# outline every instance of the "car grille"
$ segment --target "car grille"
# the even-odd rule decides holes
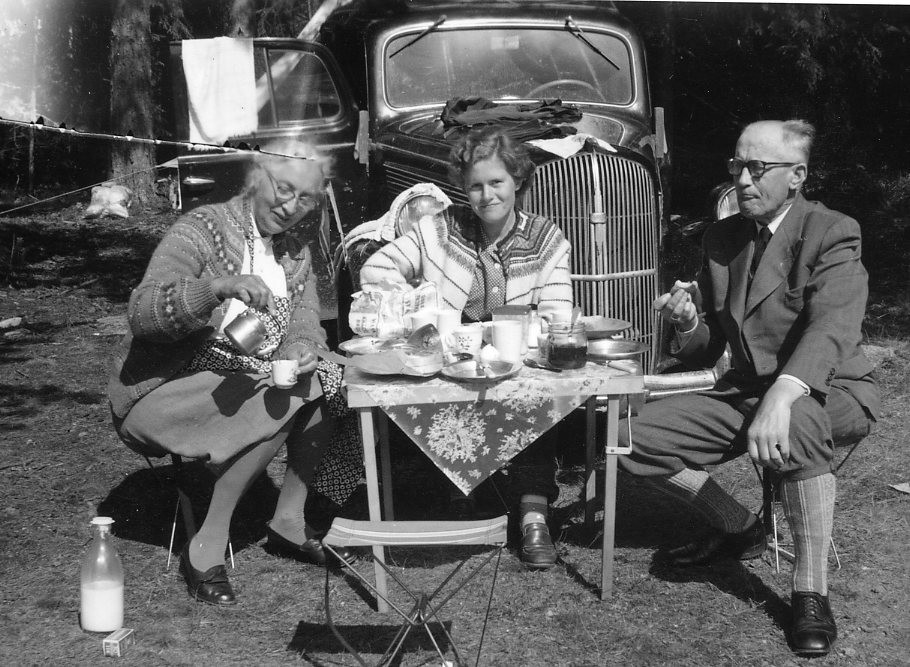
[[[565,159],[556,160],[540,165],[521,205],[524,210],[548,217],[559,226],[572,246],[570,262],[575,303],[588,315],[602,315],[629,321],[633,325],[623,336],[647,343],[650,351],[641,361],[645,369],[649,369],[656,350],[655,323],[651,302],[658,293],[658,264],[659,218],[654,179],[645,167],[630,159],[613,155],[580,153]],[[415,174],[402,166],[389,162],[385,165],[390,194],[395,194],[415,184]],[[464,193],[442,180],[423,173],[424,180],[437,184],[457,203],[466,203]],[[604,223],[593,224],[591,215],[596,212],[604,214]]]
[[[654,180],[646,168],[633,160],[613,155],[581,153],[567,159],[550,161],[538,167],[533,185],[525,194],[523,205],[526,210],[545,216],[557,223],[572,246],[570,265],[575,303],[587,314],[618,318],[632,322],[632,327],[624,336],[647,343],[651,351],[642,361],[645,368],[649,368],[656,348],[655,325],[651,302],[658,293],[658,264],[659,218]],[[595,212],[603,214],[601,223],[592,223],[592,216]]]

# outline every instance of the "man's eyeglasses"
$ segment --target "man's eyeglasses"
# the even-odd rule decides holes
[[[794,166],[801,163],[795,162],[766,162],[759,160],[754,160],[744,161],[738,158],[728,159],[726,164],[728,173],[733,176],[739,176],[746,167],[753,179],[758,179],[762,177],[767,170],[778,167],[789,166]]]
[[[277,200],[282,204],[295,199],[297,200],[297,205],[310,212],[321,207],[321,199],[305,193],[299,193],[286,182],[277,180],[268,169],[263,169],[270,181]]]

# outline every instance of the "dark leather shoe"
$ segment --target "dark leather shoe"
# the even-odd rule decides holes
[[[315,538],[308,539],[301,544],[294,543],[276,532],[271,527],[267,527],[267,541],[264,548],[268,553],[282,557],[290,558],[303,563],[325,566],[327,562],[332,566],[340,564],[333,555],[325,550],[320,540]],[[355,551],[346,547],[335,547],[335,551],[341,559],[350,564],[357,560],[357,555]]]
[[[757,519],[751,527],[740,533],[730,533],[715,532],[703,539],[668,551],[667,556],[670,564],[678,566],[700,565],[723,559],[733,559],[746,560],[758,557],[767,549],[767,539],[761,522]]]
[[[532,523],[524,526],[519,555],[521,561],[528,569],[548,569],[556,563],[557,554],[546,523]]]
[[[828,597],[814,592],[793,592],[791,600],[793,619],[791,634],[791,640],[794,652],[805,655],[826,655],[837,637],[837,629],[831,611]]]
[[[190,562],[188,550],[189,542],[181,553],[179,569],[186,582],[188,592],[194,599],[208,604],[220,606],[231,606],[237,603],[234,591],[228,579],[224,565],[217,565],[203,572],[196,570]]]

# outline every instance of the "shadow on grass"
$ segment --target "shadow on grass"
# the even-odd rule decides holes
[[[27,430],[34,426],[33,420],[41,418],[44,407],[57,403],[75,403],[81,405],[98,405],[106,401],[105,395],[99,392],[89,391],[70,391],[62,389],[57,385],[43,384],[39,386],[0,383],[0,414],[3,418],[5,431]]]
[[[654,577],[664,581],[677,583],[690,582],[708,583],[720,590],[754,606],[760,607],[773,622],[783,629],[788,629],[791,615],[789,605],[756,575],[748,570],[742,562],[733,560],[721,561],[704,566],[682,567],[672,567],[666,560],[663,552],[656,552],[649,571]]]
[[[144,468],[132,473],[116,486],[98,506],[98,514],[115,518],[114,532],[117,538],[168,548],[172,525],[176,518],[177,528],[173,550],[178,553],[187,539],[187,531],[181,513],[177,513],[177,496],[174,466],[156,464],[154,469]],[[271,519],[279,491],[266,474],[262,474],[241,498],[232,518],[230,533],[231,544],[235,553],[265,537],[265,523]],[[215,478],[200,462],[184,462],[184,486],[190,498],[197,529],[204,519]],[[144,465],[142,459],[136,456],[137,462]]]
[[[42,225],[30,224],[28,220],[3,219],[1,228],[12,235],[13,243],[6,256],[11,258],[0,274],[4,281],[19,288],[43,286],[54,287],[69,284],[91,286],[94,294],[125,302],[131,289],[141,278],[148,260],[158,242],[160,235],[137,222],[108,221],[103,223],[78,221],[52,221]]]
[[[316,658],[316,654],[342,654],[348,652],[326,624],[300,622],[291,641],[286,650],[295,652],[315,665],[328,664]],[[381,655],[395,638],[400,626],[390,623],[381,625],[367,624],[336,625],[337,629],[354,650],[364,656]],[[418,651],[427,651],[435,653],[435,647],[423,628],[415,628],[410,631],[397,657],[389,665],[401,665],[401,656]],[[443,653],[448,652],[450,645],[441,624],[435,622],[427,624]],[[453,628],[451,622],[445,622],[445,629],[451,633]]]
[[[617,479],[617,505],[615,521],[615,544],[616,548],[656,549],[666,545],[689,541],[692,532],[698,525],[691,513],[656,490],[639,480],[620,472]],[[596,519],[592,529],[584,525],[584,501],[581,497],[569,504],[553,509],[553,518],[550,525],[562,527],[560,540],[578,546],[598,548],[603,532],[602,512],[603,502],[604,470],[596,470],[596,487],[598,492],[594,505]],[[560,483],[566,483],[567,477],[578,474],[573,472],[560,472]],[[579,486],[579,495],[584,493],[583,482],[580,478],[575,485]]]

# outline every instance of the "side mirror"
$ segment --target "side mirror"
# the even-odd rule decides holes
[[[716,186],[711,192],[714,220],[720,220],[735,214],[739,213],[739,207],[736,195],[735,188],[732,184],[727,183]]]

